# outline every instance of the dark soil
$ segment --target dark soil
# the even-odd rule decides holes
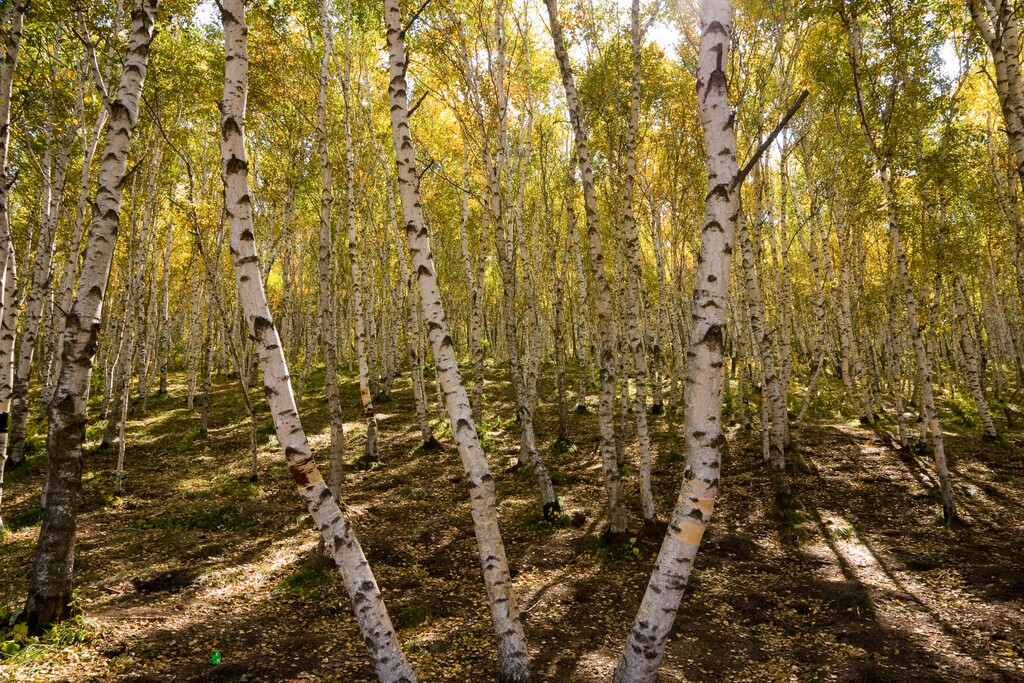
[[[794,435],[794,510],[770,511],[771,491],[756,435],[733,429],[723,467],[721,495],[666,654],[662,681],[699,681],[1024,681],[1024,455],[1011,434],[998,443],[984,443],[975,429],[949,422],[946,442],[965,527],[943,527],[928,454],[893,451],[889,435],[840,417],[820,418]],[[208,441],[201,438],[180,384],[131,417],[124,494],[112,496],[114,452],[87,452],[76,571],[84,641],[65,646],[51,638],[0,664],[0,679],[32,681],[334,681],[353,683],[374,680],[340,578],[315,556],[317,536],[290,480],[262,405],[260,480],[248,482],[248,431],[236,383],[216,381]],[[558,486],[563,515],[554,521],[544,520],[530,470],[508,470],[518,437],[508,385],[489,376],[481,431],[497,480],[500,516],[537,681],[608,681],[646,585],[664,527],[642,527],[633,444],[626,476],[633,532],[613,546],[602,541],[603,492],[595,412],[572,415],[571,445],[555,444],[555,406],[542,402],[537,421],[544,456]],[[494,681],[496,659],[461,468],[444,425],[436,427],[445,450],[423,451],[406,376],[396,381],[390,402],[379,406],[380,463],[347,473],[343,498],[410,660],[422,681]],[[0,608],[16,610],[24,598],[39,520],[38,499],[45,462],[38,437],[27,466],[8,475],[4,518],[10,527],[0,554]],[[652,415],[655,490],[659,514],[667,519],[684,469],[679,414]],[[328,436],[321,382],[313,380],[301,408],[315,454],[325,454]],[[362,452],[357,383],[349,377],[342,387],[347,410],[348,454]],[[102,435],[96,424],[88,430],[93,447]]]

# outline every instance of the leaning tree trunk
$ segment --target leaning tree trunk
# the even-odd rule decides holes
[[[1024,81],[1021,74],[1019,29],[1016,18],[1015,5],[1004,0],[968,0],[967,4],[974,24],[990,51],[996,77],[994,84],[1003,114],[1005,132],[1016,163],[1016,168],[1020,181],[1024,186]],[[1018,284],[1022,276],[1018,271]]]
[[[499,680],[505,683],[524,683],[531,680],[528,652],[510,577],[507,558],[498,525],[493,477],[477,434],[467,393],[460,377],[447,321],[441,300],[435,265],[421,208],[414,150],[409,123],[404,36],[399,0],[385,0],[386,32],[390,66],[389,96],[391,121],[405,231],[423,315],[432,347],[438,379],[442,387],[452,431],[468,481],[474,525],[490,611],[498,646]]]
[[[111,112],[80,280],[75,301],[66,319],[62,363],[53,401],[49,404],[48,469],[44,492],[46,499],[24,617],[33,633],[64,619],[72,612],[71,600],[74,545],[82,471],[81,447],[85,437],[86,410],[90,383],[100,328],[102,307],[117,236],[123,184],[127,165],[129,144],[136,122],[154,28],[157,0],[138,0],[133,8],[130,32],[121,79],[110,106]]]
[[[613,537],[626,533],[628,523],[622,488],[622,481],[616,454],[614,399],[616,387],[616,341],[612,294],[607,277],[599,227],[598,204],[593,168],[580,104],[558,13],[557,0],[546,0],[555,52],[559,65],[575,142],[575,156],[582,178],[590,262],[598,317],[600,393],[598,418],[601,441],[600,447],[604,479],[608,500],[608,534]]]
[[[360,630],[380,682],[410,682],[416,680],[403,654],[369,565],[348,520],[324,481],[313,459],[294,401],[285,357],[267,303],[255,249],[251,203],[247,178],[248,164],[244,147],[244,120],[248,82],[248,63],[243,0],[223,0],[221,8],[225,40],[226,63],[220,139],[225,206],[231,232],[231,249],[239,295],[245,312],[248,328],[255,342],[264,379],[265,393],[274,421],[276,432],[298,490],[340,571],[350,596]]]
[[[614,683],[652,683],[656,681],[668,638],[703,535],[711,515],[718,492],[721,456],[725,442],[721,422],[724,381],[724,343],[733,238],[740,208],[735,138],[725,70],[729,63],[732,10],[731,0],[703,0],[701,7],[702,34],[699,47],[696,80],[697,98],[705,140],[705,162],[708,180],[703,229],[693,297],[693,320],[686,380],[684,435],[687,449],[687,466],[677,502],[643,599],[614,674]]]

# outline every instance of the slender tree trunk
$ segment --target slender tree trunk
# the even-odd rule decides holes
[[[968,317],[969,298],[962,277],[955,273],[953,285],[953,297],[957,322],[960,333],[960,348],[963,353],[966,374],[983,428],[984,436],[990,439],[997,439],[998,435],[984,395],[982,370],[978,350]]]
[[[777,373],[773,349],[765,319],[763,295],[755,264],[752,245],[745,219],[741,212],[737,224],[741,250],[743,271],[745,276],[747,305],[750,327],[760,358],[764,383],[762,398],[762,430],[767,436],[766,460],[770,463],[775,494],[780,503],[790,496],[790,489],[785,469],[785,432],[783,426],[788,419],[784,394],[780,379]],[[764,424],[764,416],[768,416],[769,425]]]
[[[470,304],[469,339],[469,350],[474,369],[471,403],[475,422],[481,421],[484,384],[484,360],[482,340],[483,330],[483,278],[485,262],[483,254],[477,257],[475,265],[471,257],[468,233],[470,184],[468,151],[464,144],[463,157],[464,161],[463,180],[463,189],[460,193],[460,243],[464,268],[469,286]],[[484,223],[482,220],[480,240],[481,246],[484,241]]]
[[[53,258],[58,226],[62,212],[65,181],[76,128],[72,123],[60,137],[59,148],[51,178],[48,182],[49,205],[44,212],[36,246],[36,254],[32,269],[31,285],[22,321],[22,333],[17,355],[12,400],[12,420],[9,445],[12,464],[17,465],[24,459],[29,408],[28,402],[29,386],[38,338],[47,305],[52,299]],[[80,110],[76,109],[76,114],[80,117]]]
[[[616,388],[616,341],[612,294],[607,278],[599,228],[597,196],[587,137],[573,74],[558,15],[557,0],[546,0],[555,52],[559,65],[575,142],[575,158],[581,173],[583,189],[591,272],[598,316],[600,395],[598,418],[601,441],[600,448],[603,466],[603,473],[608,501],[608,533],[612,538],[627,532],[627,517],[622,489],[622,481],[616,454],[614,399]]]
[[[633,54],[630,115],[626,141],[626,165],[623,184],[622,200],[623,212],[622,219],[623,245],[626,257],[625,322],[627,341],[632,355],[636,387],[633,407],[640,463],[640,493],[644,522],[654,522],[657,518],[651,482],[651,458],[647,414],[648,365],[641,328],[641,303],[643,278],[641,265],[639,236],[635,217],[633,200],[636,172],[636,140],[638,131],[641,88],[641,53],[642,41],[639,14],[639,0],[631,0],[631,41]]]
[[[910,335],[916,358],[922,408],[922,427],[927,427],[931,434],[934,458],[942,501],[944,519],[950,523],[958,517],[952,485],[947,466],[944,449],[943,435],[933,395],[932,370],[918,318],[916,297],[910,279],[906,257],[904,253],[897,214],[895,193],[892,185],[886,152],[877,143],[867,123],[860,76],[861,40],[856,16],[847,21],[848,40],[850,49],[849,56],[852,68],[856,98],[861,127],[868,146],[876,160],[876,170],[882,186],[886,209],[886,221],[893,248],[898,284],[905,301]]]
[[[652,237],[658,282],[658,301],[653,352],[654,381],[652,414],[660,414],[664,412],[663,384],[666,365],[664,352],[666,343],[671,345],[670,318],[668,298],[669,288],[666,273],[664,251],[665,247],[661,227],[661,209],[652,192],[649,197],[652,223]]]
[[[16,281],[15,253],[10,231],[9,195],[10,187],[8,156],[10,135],[10,116],[13,79],[19,52],[26,3],[22,0],[13,0],[10,8],[5,12],[4,33],[4,60],[0,68],[0,512],[2,512],[3,478],[8,456],[9,420],[13,387],[14,358],[17,304],[15,295]],[[0,517],[0,530],[4,524]]]
[[[49,407],[48,469],[44,492],[46,501],[24,617],[33,633],[70,615],[75,536],[82,471],[81,447],[85,434],[86,406],[101,320],[101,310],[117,236],[123,181],[127,165],[128,149],[138,113],[139,102],[147,69],[150,43],[153,36],[157,0],[139,0],[134,6],[121,79],[116,93],[112,99],[110,120],[93,207],[91,222],[76,299],[69,313],[65,329],[62,364],[54,398]]]
[[[6,260],[6,272],[0,284],[0,307],[0,373],[0,415],[0,531],[3,531],[2,508],[4,487],[4,473],[7,457],[8,431],[8,418],[13,384],[15,329],[17,308],[15,287],[16,269],[14,253],[10,253]],[[9,252],[13,252],[13,245],[8,242],[7,248]]]
[[[612,679],[617,683],[652,683],[656,681],[668,638],[703,535],[711,515],[718,492],[721,456],[726,441],[722,432],[721,415],[724,380],[724,342],[733,237],[740,208],[735,139],[725,69],[729,61],[732,24],[732,3],[728,0],[703,0],[701,7],[702,34],[699,47],[696,79],[697,97],[705,143],[708,190],[693,300],[693,326],[687,367],[684,433],[687,450],[687,465],[679,496],[642,602]]]
[[[319,0],[318,4],[323,50],[321,64],[316,124],[317,144],[320,160],[321,178],[321,193],[319,209],[318,286],[318,307],[320,342],[324,357],[325,373],[325,391],[327,400],[330,441],[328,481],[329,488],[336,497],[340,495],[345,445],[344,427],[338,381],[335,317],[332,287],[334,276],[334,242],[332,226],[333,189],[332,170],[328,145],[327,114],[328,88],[330,76],[329,70],[333,49],[333,35],[328,12],[329,3],[325,0]]]
[[[385,0],[385,15],[390,67],[389,102],[404,224],[422,311],[433,350],[437,376],[442,387],[453,434],[468,481],[474,524],[490,611],[498,646],[499,680],[503,683],[524,683],[531,680],[528,652],[510,577],[507,558],[498,525],[493,477],[477,434],[467,393],[460,377],[446,317],[442,305],[435,267],[420,203],[414,149],[409,124],[404,33],[398,0]]]
[[[349,593],[362,636],[379,678],[383,683],[415,681],[414,676],[403,654],[369,565],[349,522],[316,467],[293,398],[285,357],[268,307],[256,256],[250,196],[247,179],[248,164],[244,147],[244,119],[248,80],[248,63],[243,0],[223,0],[221,10],[225,39],[226,63],[220,139],[226,211],[231,231],[231,249],[239,295],[245,312],[248,328],[256,344],[264,379],[265,393],[274,421],[276,432],[298,490],[339,569]]]
[[[379,365],[368,357],[377,337],[372,319],[368,324],[366,312],[373,309],[372,296],[365,309],[363,298],[364,281],[360,266],[360,255],[355,206],[355,160],[351,129],[351,87],[349,71],[348,37],[346,35],[346,55],[342,80],[343,94],[345,103],[344,128],[346,171],[346,206],[348,243],[352,281],[351,290],[361,400],[366,427],[366,438],[364,446],[364,457],[372,462],[378,459],[377,442],[377,424],[372,397],[377,390],[376,374],[371,378],[371,370],[376,373]],[[367,326],[373,335],[368,334]]]
[[[163,266],[161,287],[159,316],[160,324],[160,347],[158,353],[159,379],[159,385],[158,394],[166,395],[168,388],[168,369],[169,359],[172,353],[171,340],[171,332],[169,302],[169,286],[170,258],[173,247],[173,224],[168,221],[166,247],[163,258]]]

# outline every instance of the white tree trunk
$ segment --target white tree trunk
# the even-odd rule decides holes
[[[767,444],[766,458],[770,464],[775,495],[781,500],[791,495],[785,468],[785,426],[788,419],[784,390],[777,372],[773,349],[765,319],[764,301],[760,281],[758,277],[750,235],[746,225],[745,216],[741,213],[737,223],[741,252],[742,266],[745,278],[747,307],[750,328],[761,363],[764,384],[762,396],[762,437]],[[769,424],[763,424],[767,415]]]
[[[20,48],[24,13],[26,6],[25,0],[14,0],[10,8],[5,11],[4,34],[5,38],[3,63],[0,67],[0,512],[2,512],[3,474],[6,465],[9,433],[9,423],[13,385],[16,308],[15,287],[16,281],[15,253],[10,231],[9,195],[10,187],[8,157],[10,133],[10,116],[13,79]],[[0,530],[4,527],[0,518]]]
[[[952,485],[947,466],[944,449],[943,435],[933,395],[931,363],[925,345],[918,318],[916,297],[910,279],[906,257],[903,249],[897,213],[895,192],[891,181],[889,165],[884,152],[879,146],[868,126],[860,77],[861,41],[857,20],[854,16],[847,24],[848,41],[850,49],[849,58],[851,63],[857,104],[861,127],[867,144],[876,161],[876,170],[882,187],[886,210],[886,220],[897,268],[898,286],[904,298],[907,312],[909,330],[917,364],[917,372],[922,408],[922,429],[927,428],[931,433],[933,453],[942,501],[944,518],[948,523],[958,518]]]
[[[33,632],[61,620],[70,614],[74,544],[81,480],[81,447],[85,434],[86,407],[101,321],[102,307],[116,241],[124,176],[127,166],[129,143],[135,126],[154,28],[157,0],[138,0],[133,9],[130,33],[120,83],[110,105],[111,113],[94,202],[90,227],[76,299],[68,315],[65,327],[62,364],[54,398],[49,407],[48,468],[45,489],[46,502],[24,616]]]
[[[16,361],[12,401],[12,420],[9,445],[12,464],[18,465],[24,458],[29,407],[28,403],[29,385],[38,337],[44,318],[44,314],[53,296],[53,258],[58,227],[63,207],[63,195],[70,154],[76,131],[76,124],[69,124],[66,131],[60,136],[59,149],[48,186],[49,202],[43,213],[32,270],[31,283],[21,327],[22,333]],[[81,117],[79,109],[73,116]]]
[[[321,62],[316,122],[317,146],[320,159],[321,192],[319,210],[318,255],[318,308],[320,341],[325,367],[325,391],[327,400],[330,437],[328,483],[333,494],[339,497],[342,478],[345,444],[344,427],[338,381],[334,296],[332,289],[334,277],[334,243],[332,226],[333,184],[327,129],[329,70],[333,49],[333,35],[329,20],[327,0],[319,0],[318,4],[323,50]]]
[[[724,379],[724,342],[733,237],[740,208],[735,138],[725,71],[729,62],[733,4],[728,0],[703,0],[701,7],[702,33],[699,46],[696,78],[697,98],[705,140],[705,162],[708,180],[704,221],[693,298],[693,324],[687,368],[684,433],[687,450],[687,465],[679,496],[645,593],[614,674],[614,683],[652,683],[656,680],[668,638],[703,535],[711,515],[718,492],[721,456],[725,442],[721,422]]]
[[[612,537],[626,533],[628,524],[622,489],[622,481],[616,454],[614,399],[616,388],[616,353],[615,324],[611,290],[608,283],[599,228],[598,205],[593,168],[581,108],[560,22],[558,16],[557,0],[546,0],[555,53],[560,68],[575,144],[575,158],[582,177],[590,264],[598,317],[600,393],[598,417],[604,480],[608,501],[608,534]]]
[[[403,654],[369,565],[349,522],[316,468],[294,401],[286,361],[267,303],[255,249],[255,241],[247,176],[248,165],[244,145],[244,121],[248,83],[248,63],[243,0],[223,0],[221,12],[224,29],[226,57],[220,140],[226,211],[231,231],[231,251],[238,289],[250,333],[255,341],[264,380],[265,393],[274,421],[276,431],[298,491],[321,534],[344,579],[366,647],[382,683],[415,681],[414,676]]]
[[[345,105],[344,126],[346,176],[346,216],[349,256],[352,281],[351,292],[361,401],[367,431],[364,447],[364,457],[372,462],[378,459],[377,442],[377,423],[372,398],[378,384],[376,373],[379,367],[375,359],[370,359],[371,351],[377,337],[372,319],[367,321],[367,310],[372,317],[373,301],[371,296],[365,308],[363,297],[364,282],[360,264],[360,254],[355,205],[355,161],[351,127],[351,87],[349,69],[348,40],[346,36],[346,55],[342,80],[343,94]],[[371,369],[375,374],[371,379]]]
[[[395,150],[404,225],[423,316],[433,351],[437,376],[442,388],[452,431],[468,481],[475,531],[493,625],[498,644],[499,680],[503,683],[524,683],[531,680],[528,652],[511,581],[506,555],[498,525],[493,476],[478,438],[467,393],[460,377],[447,321],[441,300],[435,265],[421,208],[414,150],[409,124],[404,35],[398,0],[385,0],[385,18],[390,67],[389,95],[391,124]]]
[[[631,6],[631,41],[633,58],[632,69],[630,116],[626,139],[626,165],[623,184],[622,201],[623,210],[622,227],[626,260],[625,315],[626,340],[632,355],[636,383],[633,410],[636,426],[640,465],[640,492],[642,512],[645,522],[654,522],[657,518],[651,482],[651,452],[647,418],[648,367],[643,335],[640,326],[642,317],[641,304],[643,277],[641,263],[639,236],[634,211],[634,190],[636,175],[636,141],[639,123],[641,87],[641,53],[642,43],[639,14],[639,0],[633,0]]]
[[[958,274],[954,274],[953,296],[957,322],[960,333],[960,348],[963,352],[966,374],[982,425],[985,437],[991,439],[999,438],[984,396],[983,378],[978,348],[968,318],[968,308],[970,301],[962,277]]]

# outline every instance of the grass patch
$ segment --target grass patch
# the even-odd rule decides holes
[[[338,579],[337,573],[328,562],[309,557],[294,571],[285,577],[279,585],[280,589],[287,593],[309,598],[318,598],[325,594]]]

